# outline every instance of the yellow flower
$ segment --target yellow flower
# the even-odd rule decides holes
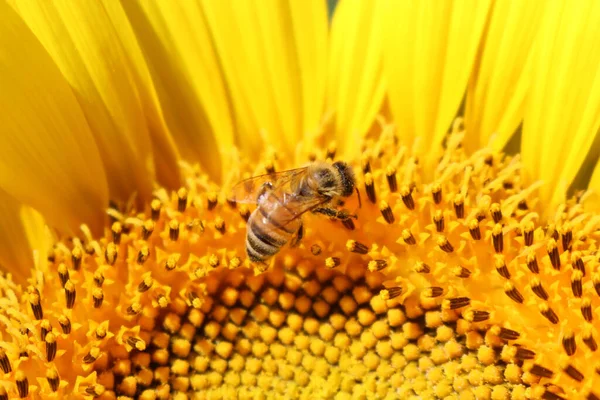
[[[600,398],[600,358],[597,354],[600,278],[598,246],[600,172],[596,134],[600,125],[600,51],[600,4],[593,2],[444,1],[341,1],[329,22],[326,1],[97,1],[74,5],[71,1],[12,1],[0,3],[0,125],[3,129],[0,150],[0,261],[8,273],[0,278],[0,398],[295,398]],[[245,177],[295,168],[313,160],[343,160],[353,165],[360,196],[350,196],[343,206],[358,217],[339,221],[306,213],[304,237],[298,247],[286,246],[266,264],[252,264],[245,254],[246,223],[253,208],[227,198],[228,188]]]

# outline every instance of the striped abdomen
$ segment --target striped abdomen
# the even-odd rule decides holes
[[[261,261],[265,261],[277,253],[296,233],[300,227],[301,223],[300,219],[296,217],[289,205],[283,205],[275,193],[271,192],[266,194],[248,219],[246,242],[246,251],[251,261],[256,262]]]

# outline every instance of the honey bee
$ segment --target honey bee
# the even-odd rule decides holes
[[[356,189],[353,169],[347,163],[341,162],[328,163],[322,162],[314,162],[306,167],[258,176],[241,181],[234,186],[229,197],[230,201],[256,204],[257,208],[252,212],[247,221],[246,252],[251,261],[263,263],[280,251],[282,247],[288,243],[293,247],[299,245],[304,233],[302,215],[307,212],[322,214],[342,221],[357,217],[348,211],[336,208],[343,204],[343,199],[352,195],[355,189],[360,199],[360,195]]]

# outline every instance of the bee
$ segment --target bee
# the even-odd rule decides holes
[[[291,247],[297,246],[303,238],[304,232],[302,217],[306,212],[320,214],[343,221],[357,217],[346,210],[336,208],[343,204],[344,199],[352,195],[356,189],[360,203],[360,195],[356,188],[354,172],[347,163],[337,161],[332,164],[321,162],[314,162],[306,167],[258,176],[241,181],[234,186],[229,197],[230,201],[256,204],[257,208],[252,212],[247,221],[246,252],[251,261],[263,263],[279,252],[282,247],[289,243]]]

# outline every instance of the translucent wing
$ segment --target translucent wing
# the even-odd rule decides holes
[[[298,180],[306,173],[308,167],[293,169],[264,175],[256,176],[240,181],[233,187],[228,195],[228,200],[240,203],[246,203],[256,204],[258,199],[259,194],[271,185],[271,189],[283,194],[288,194],[293,192],[293,188],[297,185]]]

